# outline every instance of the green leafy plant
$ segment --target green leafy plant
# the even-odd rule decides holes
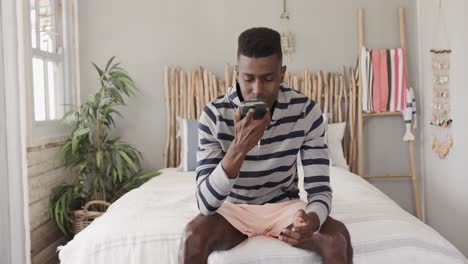
[[[54,190],[51,201],[52,217],[59,228],[65,235],[71,235],[71,220],[70,212],[82,208],[85,203],[92,200],[101,200],[113,202],[127,192],[138,187],[153,177],[158,176],[159,172],[144,173],[141,165],[142,154],[134,147],[121,141],[119,137],[111,137],[109,133],[115,125],[114,116],[122,116],[115,108],[125,105],[125,98],[133,96],[138,89],[134,82],[123,68],[119,67],[119,63],[113,63],[114,56],[108,62],[104,69],[99,68],[96,64],[92,63],[99,74],[100,84],[100,90],[93,95],[75,111],[70,111],[63,117],[63,121],[73,126],[73,130],[61,150],[60,156],[66,166],[72,169],[77,175],[76,179],[70,184],[63,185]],[[101,206],[94,206],[94,210],[102,211],[106,209]]]

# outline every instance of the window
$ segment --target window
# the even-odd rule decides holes
[[[62,0],[29,0],[30,4],[29,10],[31,39],[32,70],[32,95],[34,107],[33,111],[34,113],[33,119],[37,122],[44,121],[59,120],[73,103],[74,88],[73,81],[69,79],[73,74],[67,71],[77,68],[70,65],[74,61],[70,59],[74,53],[73,36],[73,26],[71,25],[73,12],[67,10],[65,4],[72,4],[73,1],[65,0],[62,4]]]
[[[25,31],[23,35],[25,40],[25,59],[27,79],[28,113],[30,133],[29,138],[29,143],[37,142],[66,135],[67,130],[60,121],[64,114],[78,104],[78,62],[76,10],[76,0],[24,0],[27,5],[24,16]]]
[[[56,120],[62,117],[65,111],[66,102],[64,76],[64,52],[62,26],[62,7],[61,0],[30,0],[31,41],[32,51],[33,90],[34,104],[34,121]]]

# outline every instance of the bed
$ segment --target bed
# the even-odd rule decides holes
[[[162,174],[146,183],[139,188],[131,191],[113,204],[104,215],[96,220],[66,245],[59,247],[59,257],[62,264],[81,264],[114,263],[112,264],[177,263],[178,248],[183,227],[198,213],[195,198],[195,172],[182,172],[175,168],[163,169]],[[360,177],[342,168],[331,167],[330,172],[334,196],[332,216],[345,223],[350,232],[354,251],[354,263],[468,263],[467,259],[450,243],[434,230],[406,212],[380,191]],[[244,263],[321,263],[321,258],[314,253],[292,247],[276,239],[262,236],[258,236],[247,240],[231,250],[211,253],[208,263],[212,264],[217,263],[237,264]],[[302,169],[298,167],[299,175],[301,180]],[[301,199],[306,198],[301,192]]]
[[[176,167],[179,163],[182,169],[169,168],[162,170],[162,174],[123,196],[111,205],[106,213],[77,235],[67,244],[58,248],[61,264],[93,264],[110,263],[114,264],[177,263],[178,250],[182,232],[186,224],[198,214],[195,197],[195,174],[188,164],[196,161],[194,152],[198,144],[189,144],[190,135],[196,135],[197,126],[179,123],[180,135],[175,128],[176,116],[196,121],[205,104],[225,92],[212,73],[201,67],[186,75],[177,67],[170,70],[166,66],[165,71],[166,87],[167,135],[164,159],[165,167]],[[354,250],[354,263],[468,263],[467,259],[450,243],[434,230],[401,208],[393,201],[361,177],[355,174],[356,130],[358,91],[352,67],[347,79],[344,66],[340,73],[328,73],[321,71],[314,75],[306,69],[300,85],[298,76],[286,74],[285,79],[286,85],[292,85],[319,105],[329,123],[326,136],[331,159],[330,176],[334,195],[331,216],[343,222],[349,230]],[[284,263],[321,263],[321,259],[317,254],[296,248],[276,239],[258,235],[243,242],[229,251],[215,252],[210,255],[208,264]],[[225,80],[220,83],[226,85],[235,81],[229,74],[230,69],[227,64],[225,71]],[[302,190],[303,169],[299,166],[299,189]],[[189,77],[190,81],[185,85],[177,86]],[[301,199],[305,199],[305,193],[301,192]],[[194,127],[196,131],[190,131],[190,127]]]

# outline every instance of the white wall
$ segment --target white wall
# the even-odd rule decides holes
[[[454,121],[452,129],[454,145],[445,160],[440,160],[431,148],[431,138],[436,132],[435,128],[429,125],[431,112],[432,88],[431,61],[429,50],[433,48],[434,30],[438,5],[438,0],[418,0],[420,16],[421,64],[424,111],[424,138],[423,142],[426,198],[426,211],[428,223],[457,246],[467,257],[468,255],[468,194],[467,190],[468,184],[468,175],[466,171],[468,152],[468,125],[466,121],[466,115],[468,111],[468,105],[466,101],[468,97],[468,76],[467,72],[468,66],[468,0],[457,0],[443,1],[450,47],[452,51],[451,57],[450,86],[452,105],[452,117]]]
[[[144,166],[148,169],[158,169],[162,167],[162,156],[165,139],[165,119],[163,70],[165,64],[178,64],[187,70],[200,64],[221,75],[225,62],[235,63],[238,34],[251,26],[266,26],[279,29],[283,1],[261,0],[254,1],[246,0],[231,1],[211,0],[200,1],[182,0],[159,1],[149,0],[130,1],[122,0],[79,0],[79,22],[82,101],[97,90],[97,76],[89,62],[94,61],[101,65],[112,55],[116,55],[133,77],[142,90],[142,94],[130,100],[127,107],[122,112],[125,118],[117,121],[118,127],[116,131],[125,140],[136,145],[143,153],[145,159]],[[398,6],[407,7],[407,40],[411,80],[417,84],[417,67],[416,8],[415,1],[399,0],[295,0],[287,2],[291,17],[290,28],[296,35],[296,58],[288,65],[291,71],[296,73],[308,67],[312,70],[338,70],[341,65],[355,65],[357,54],[357,8],[365,7],[366,33],[366,44],[370,47],[399,47]],[[371,145],[380,144],[379,148],[366,154],[374,157],[367,162],[371,172],[408,171],[408,150],[401,140],[403,133],[403,123],[401,117],[388,117],[387,120],[370,120],[366,125],[366,134]],[[409,211],[413,212],[410,182],[406,179],[382,180],[377,185]],[[391,156],[391,163],[387,162]]]

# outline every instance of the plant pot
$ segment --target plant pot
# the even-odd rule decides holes
[[[89,225],[92,221],[100,216],[106,212],[92,211],[88,210],[89,206],[99,204],[99,205],[103,205],[109,207],[111,204],[105,201],[99,200],[94,200],[87,202],[84,206],[82,210],[75,210],[70,212],[72,221],[72,231],[75,236],[77,234]]]

